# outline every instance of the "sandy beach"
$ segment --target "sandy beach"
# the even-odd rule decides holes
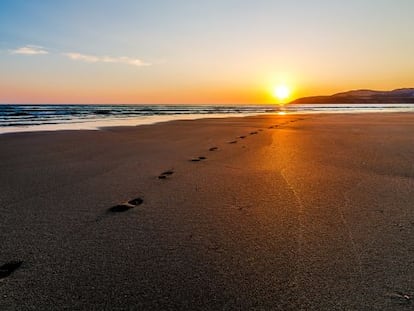
[[[340,310],[410,310],[414,303],[414,114],[389,114],[272,115],[255,117],[177,121],[137,127],[106,128],[99,131],[70,131],[21,133],[0,135],[0,236],[0,310]]]

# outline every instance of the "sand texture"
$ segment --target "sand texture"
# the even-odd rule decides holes
[[[270,116],[170,122],[156,125],[104,129],[100,131],[78,131],[8,134],[0,136],[0,310],[414,310],[414,114],[326,114],[322,115]]]

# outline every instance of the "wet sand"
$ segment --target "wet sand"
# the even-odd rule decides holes
[[[178,121],[139,127],[107,128],[100,131],[39,132],[0,135],[0,310],[124,310],[248,310],[411,310],[414,303],[414,114],[327,114],[323,115],[276,116]]]

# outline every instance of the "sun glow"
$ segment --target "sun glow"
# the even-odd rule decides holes
[[[273,91],[273,96],[282,102],[286,100],[290,95],[291,91],[290,90],[286,85],[282,84],[277,86],[276,86]]]

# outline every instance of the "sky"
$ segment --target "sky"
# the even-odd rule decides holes
[[[270,0],[111,0],[0,0],[0,103],[87,104],[267,104],[278,101],[272,94],[276,86],[285,85],[291,90],[290,99],[306,96],[331,94],[352,89],[366,89],[387,90],[404,87],[414,87],[414,0],[292,0],[288,1]]]

